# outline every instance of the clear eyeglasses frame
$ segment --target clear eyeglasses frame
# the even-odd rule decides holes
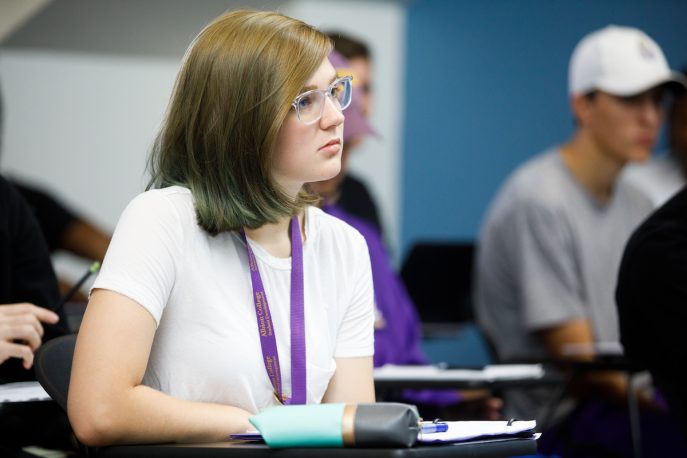
[[[297,96],[292,103],[292,105],[296,112],[299,121],[305,124],[312,124],[320,120],[324,112],[325,98],[328,96],[338,110],[342,111],[350,105],[352,98],[352,76],[348,75],[337,79],[325,90],[317,89],[307,91]]]

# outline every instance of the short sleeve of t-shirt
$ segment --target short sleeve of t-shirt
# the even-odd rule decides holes
[[[334,353],[334,357],[361,357],[372,356],[374,352],[374,296],[370,260],[366,242],[357,231],[353,231],[353,236],[351,242],[351,260],[350,267],[352,268],[351,299],[339,327],[336,346]]]
[[[522,324],[530,331],[539,330],[557,325],[585,315],[580,274],[577,267],[573,236],[565,214],[536,201],[526,201],[514,215],[514,227],[509,229],[515,232],[516,238],[514,246],[516,263],[519,267],[516,274],[520,297]]]
[[[131,201],[121,216],[114,233],[99,275],[94,284],[93,289],[99,288],[114,291],[135,301],[146,309],[155,319],[158,324],[174,284],[178,266],[176,265],[182,245],[181,225],[178,213],[170,199],[175,196],[166,190],[156,190],[141,194]]]

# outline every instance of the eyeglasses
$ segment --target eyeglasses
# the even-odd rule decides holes
[[[335,80],[327,89],[323,90],[318,89],[310,90],[299,95],[294,100],[292,105],[296,111],[299,121],[305,124],[311,124],[316,122],[321,119],[324,111],[325,101],[325,96],[329,96],[337,110],[342,111],[350,105],[352,97],[352,76],[349,75]]]

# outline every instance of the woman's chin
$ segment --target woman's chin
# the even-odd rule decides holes
[[[315,181],[309,184],[311,190],[316,193],[323,197],[334,195],[337,191],[340,184],[343,180],[345,174],[341,173],[340,167],[335,173],[333,172],[329,174],[323,175],[321,180]]]

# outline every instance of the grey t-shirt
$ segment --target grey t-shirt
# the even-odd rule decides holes
[[[559,148],[554,148],[520,166],[505,183],[492,204],[480,233],[476,270],[475,298],[477,319],[495,347],[502,362],[546,359],[548,355],[543,342],[535,332],[560,325],[574,319],[587,318],[592,326],[596,342],[619,342],[618,320],[614,297],[618,268],[625,245],[631,233],[651,211],[652,205],[644,195],[625,182],[617,181],[611,199],[604,205],[594,200],[571,174],[563,162]],[[506,414],[520,418],[536,418],[548,402],[552,389],[520,390],[507,398]]]

